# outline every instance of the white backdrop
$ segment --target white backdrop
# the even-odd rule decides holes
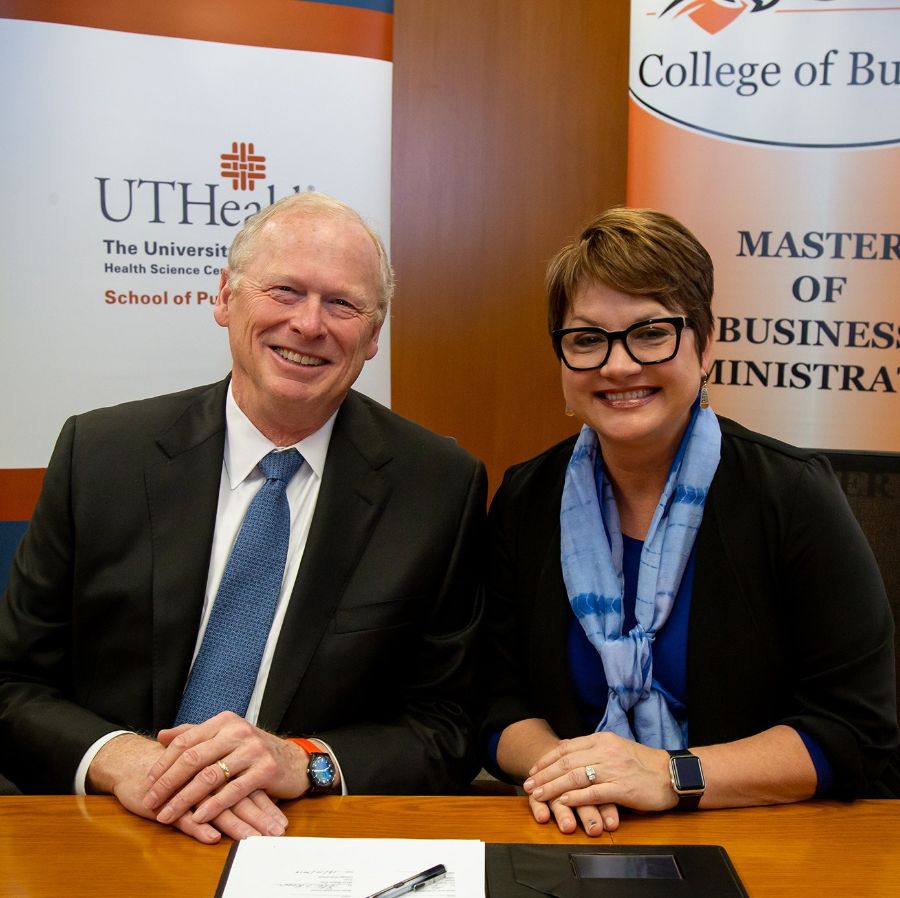
[[[0,18],[0,141],[4,206],[0,227],[0,379],[3,385],[0,468],[43,468],[64,419],[75,412],[219,380],[229,369],[226,333],[213,322],[212,306],[226,249],[245,215],[294,190],[316,189],[336,196],[356,207],[389,243],[391,62],[355,56],[233,45]],[[390,403],[390,333],[386,323],[377,357],[367,365],[357,386],[383,403]],[[222,174],[222,155],[252,144],[260,178],[236,186]],[[157,300],[129,302],[130,293]],[[166,266],[189,270],[171,274]]]

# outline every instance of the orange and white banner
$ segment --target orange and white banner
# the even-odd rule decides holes
[[[716,361],[709,375],[714,409],[753,428],[804,447],[900,452],[900,1],[881,0],[632,0],[628,179],[627,204],[662,209],[685,222],[710,251],[716,266]]]
[[[0,422],[0,523],[27,520],[57,433],[66,417],[86,409],[185,388],[224,377],[230,366],[226,332],[213,323],[213,306],[230,241],[246,217],[290,192],[314,189],[338,196],[355,207],[389,240],[392,64],[392,0],[254,0],[133,0],[121,4],[98,0],[0,0],[0,104],[3,214],[0,218],[0,380],[5,385]],[[365,368],[358,387],[383,402],[390,403],[390,337],[383,332],[379,354]]]

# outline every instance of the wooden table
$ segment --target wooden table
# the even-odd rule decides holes
[[[841,895],[850,898],[900,896],[900,801],[862,801],[849,805],[827,801],[777,807],[675,814],[626,816],[617,832],[592,840],[583,835],[563,838],[554,827],[534,824],[524,799],[515,797],[374,797],[346,796],[301,800],[284,805],[291,822],[287,835],[308,836],[479,838],[488,842],[656,844],[720,844],[725,847],[752,898]],[[230,843],[204,847],[172,829],[129,815],[111,797],[21,797],[0,798],[0,898],[106,898],[110,896],[177,898],[212,898]]]

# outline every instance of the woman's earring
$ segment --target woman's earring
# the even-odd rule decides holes
[[[574,412],[572,408],[567,404],[566,404],[564,412],[567,417],[572,417],[574,416]]]
[[[708,377],[706,373],[704,372],[701,379],[700,398],[700,407],[704,409],[709,408]]]

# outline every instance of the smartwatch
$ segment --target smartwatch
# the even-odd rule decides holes
[[[672,788],[678,797],[677,810],[693,810],[697,808],[701,798],[705,791],[705,781],[700,758],[685,749],[678,750],[667,750],[670,756],[669,767]]]
[[[332,759],[328,753],[324,752],[314,743],[309,740],[300,738],[290,739],[300,746],[308,755],[307,773],[310,781],[309,794],[316,794],[330,791],[334,787],[336,776],[336,768]]]

